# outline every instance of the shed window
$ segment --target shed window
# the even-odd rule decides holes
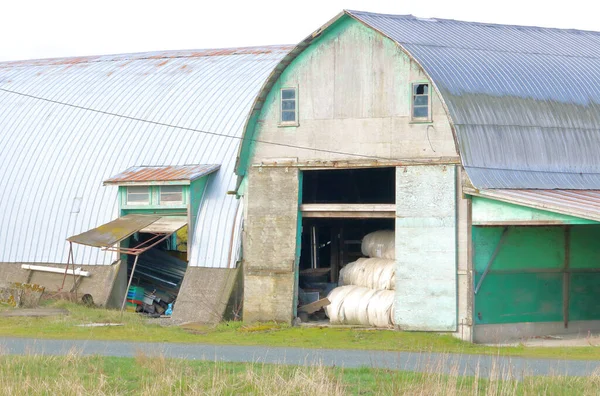
[[[281,91],[281,124],[297,124],[298,120],[297,113],[298,113],[297,88],[282,88]]]
[[[127,189],[127,205],[148,205],[150,202],[150,192],[148,186],[128,186]]]
[[[431,120],[430,113],[430,105],[429,84],[423,83],[413,83],[412,86],[412,119],[418,121],[427,120]]]
[[[177,185],[173,186],[160,186],[160,205],[166,205],[183,204],[183,189],[181,185]]]

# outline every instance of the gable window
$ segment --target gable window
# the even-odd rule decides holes
[[[175,205],[183,203],[183,187],[180,185],[176,185],[172,186],[160,186],[160,205]]]
[[[282,88],[280,95],[281,100],[280,107],[280,120],[281,124],[286,125],[298,125],[298,111],[297,88]]]
[[[412,83],[411,117],[413,121],[427,121],[431,120],[430,106],[429,83]]]
[[[148,186],[127,186],[127,205],[150,205],[150,191]]]

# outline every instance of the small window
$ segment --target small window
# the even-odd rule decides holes
[[[418,121],[425,121],[431,119],[430,114],[429,86],[429,84],[421,83],[413,83],[412,86],[412,119]]]
[[[160,205],[168,205],[183,204],[183,188],[179,184],[175,186],[160,186]]]
[[[281,91],[281,124],[288,124],[297,125],[298,120],[297,113],[298,106],[297,97],[297,92],[296,88],[282,88]]]
[[[127,187],[127,205],[149,205],[150,199],[149,187],[145,186],[137,186],[133,187]]]

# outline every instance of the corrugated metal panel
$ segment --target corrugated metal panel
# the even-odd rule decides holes
[[[467,194],[484,197],[515,204],[549,211],[596,221],[600,221],[600,191],[594,190],[511,190],[500,189],[486,190],[479,190],[466,188],[462,190]]]
[[[192,181],[200,177],[204,176],[213,172],[220,168],[220,165],[183,165],[181,166],[137,166],[131,167],[124,171],[104,181],[105,184],[116,184],[128,182],[174,181]]]
[[[67,239],[71,242],[84,245],[96,247],[110,247],[143,229],[160,220],[160,216],[130,214],[116,219],[101,225],[77,235],[71,236]]]
[[[191,265],[227,267],[238,200],[225,193],[235,187],[233,167],[245,117],[257,92],[273,68],[290,48],[281,46],[226,50],[184,51],[0,63],[0,175],[0,190],[4,196],[0,200],[0,262],[65,262],[67,255],[66,238],[118,217],[117,186],[101,186],[104,179],[132,166],[162,166],[192,164],[221,164],[221,170],[212,176],[199,214],[191,250]],[[105,264],[112,261],[114,255],[79,245],[75,252],[76,263]],[[71,104],[70,106],[7,92],[2,89]],[[206,134],[191,129],[215,133]]]
[[[387,15],[348,11],[348,14],[399,43],[422,66],[437,88],[447,106],[456,131],[463,163],[472,182],[478,188],[596,189],[600,189],[600,164],[596,151],[600,143],[600,33],[584,31],[475,23],[437,19],[425,19],[412,16]]]

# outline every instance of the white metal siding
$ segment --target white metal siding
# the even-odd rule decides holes
[[[135,165],[223,164],[212,180],[200,211],[191,249],[191,266],[226,267],[238,203],[227,191],[235,187],[233,168],[239,140],[114,116],[109,113],[236,137],[241,137],[243,123],[253,99],[269,73],[287,51],[286,47],[263,47],[222,54],[206,52],[153,53],[76,59],[0,63],[0,88],[79,106],[73,107],[0,91],[0,216],[0,262],[66,262],[68,237],[111,220],[118,215],[117,186],[102,186],[103,180]],[[85,264],[109,264],[114,257],[97,249],[76,245],[75,262]],[[75,200],[81,201],[78,213],[72,213]],[[85,110],[80,107],[95,109],[106,113]]]

